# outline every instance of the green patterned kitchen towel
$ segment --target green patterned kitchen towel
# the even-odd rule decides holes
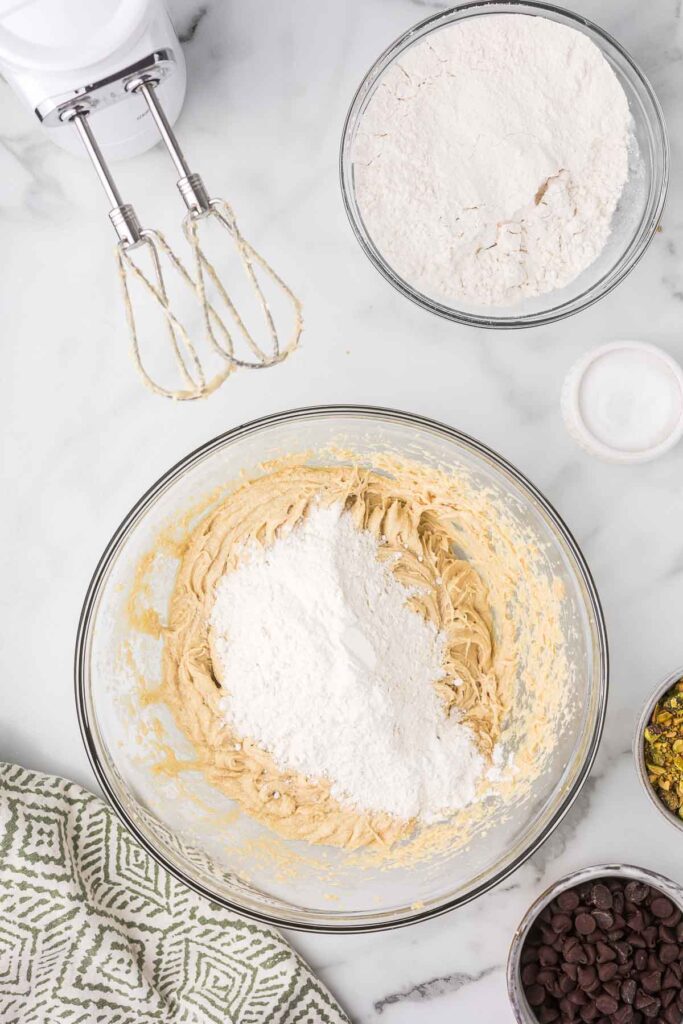
[[[346,1016],[302,961],[277,932],[244,919],[202,899],[173,878],[140,848],[103,801],[72,782],[0,762],[0,1021],[4,1024],[145,1024],[152,1021],[215,1024],[348,1024]]]

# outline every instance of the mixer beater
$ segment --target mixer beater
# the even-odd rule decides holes
[[[96,140],[89,122],[90,111],[80,100],[60,115],[77,129],[111,204],[109,216],[118,237],[117,256],[133,358],[138,371],[149,388],[158,394],[182,400],[204,397],[216,390],[236,367],[263,368],[283,361],[298,344],[303,325],[301,302],[266,261],[241,234],[231,207],[222,199],[210,198],[199,175],[191,171],[156,93],[158,81],[153,71],[147,71],[125,80],[125,90],[144,99],[179,175],[177,187],[187,209],[183,224],[183,231],[191,250],[192,270],[178,257],[160,232],[142,227],[132,206],[124,202]],[[202,223],[210,219],[217,223],[228,235],[236,250],[261,312],[265,341],[257,339],[240,314],[220,276],[202,248],[199,234]],[[137,279],[162,311],[172,352],[182,380],[181,388],[170,388],[159,384],[148,370],[143,360],[129,278]],[[188,330],[170,307],[162,257],[194,293],[199,304],[206,340],[223,365],[209,378]],[[288,340],[282,346],[269,302],[255,268],[259,268],[268,280],[284,294],[292,309],[292,324]],[[235,350],[235,331],[250,350],[251,358],[240,358]],[[153,272],[151,279],[136,257],[140,250],[148,253]],[[225,311],[218,312],[216,301],[209,301],[207,282],[213,285]]]

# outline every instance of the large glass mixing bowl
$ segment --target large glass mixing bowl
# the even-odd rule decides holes
[[[632,58],[613,37],[584,17],[551,4],[513,0],[476,0],[433,15],[410,28],[381,54],[366,74],[353,99],[343,128],[340,152],[340,177],[344,204],[354,232],[362,248],[377,269],[399,292],[420,306],[453,321],[484,328],[522,328],[554,322],[589,307],[619,284],[644,254],[657,228],[665,202],[669,173],[669,149],[663,115],[652,86]],[[436,296],[423,293],[398,274],[379,249],[365,223],[356,196],[354,173],[354,144],[363,116],[387,68],[418,42],[462,20],[499,15],[523,15],[546,18],[586,35],[600,50],[625,92],[632,117],[632,142],[629,152],[629,176],[612,219],[610,235],[599,257],[566,286],[506,307],[485,307],[463,302],[450,304]]]
[[[594,584],[580,551],[563,522],[541,494],[511,465],[480,443],[444,425],[405,413],[372,408],[341,406],[303,409],[271,416],[237,428],[209,441],[169,470],[136,504],[113,536],[95,572],[85,600],[78,634],[75,667],[78,712],[84,742],[100,784],[126,826],[149,853],[176,877],[211,900],[264,922],[311,931],[372,931],[426,919],[472,900],[515,870],[552,832],[577,796],[594,760],[601,734],[607,698],[608,660],[605,626]],[[416,862],[388,867],[341,850],[284,840],[241,812],[196,771],[175,772],[178,762],[192,755],[188,742],[162,714],[148,722],[146,700],[136,707],[131,651],[136,643],[152,674],[159,672],[162,639],[142,626],[138,638],[131,623],[131,589],[144,564],[144,591],[164,621],[180,553],[169,538],[154,558],[144,557],[169,523],[195,523],[206,511],[197,501],[273,458],[300,452],[313,461],[331,446],[357,452],[368,466],[383,453],[462,473],[495,497],[542,553],[547,570],[561,584],[561,615],[570,665],[571,713],[564,717],[550,761],[524,800],[508,815],[475,832],[465,846],[457,844]],[[151,758],[146,745],[162,733],[164,756]]]

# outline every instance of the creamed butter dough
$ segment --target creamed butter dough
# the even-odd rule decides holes
[[[242,548],[250,540],[266,545],[301,521],[313,504],[342,504],[359,528],[370,530],[378,540],[380,558],[391,558],[392,570],[400,581],[421,591],[410,599],[411,606],[446,634],[445,677],[436,684],[446,714],[456,712],[473,730],[480,750],[488,762],[508,723],[518,665],[517,645],[521,637],[529,647],[524,662],[547,661],[548,624],[515,623],[508,613],[518,581],[515,567],[529,561],[529,553],[518,555],[505,529],[496,538],[484,513],[486,496],[462,491],[449,475],[412,463],[399,463],[387,458],[379,473],[352,464],[321,467],[285,462],[242,485],[201,520],[185,546],[172,598],[165,636],[162,693],[178,724],[196,748],[197,763],[208,779],[249,813],[285,837],[355,849],[362,847],[388,848],[414,834],[416,823],[343,806],[330,795],[329,783],[279,769],[269,754],[248,738],[234,734],[221,712],[222,685],[230,682],[218,678],[211,650],[210,613],[218,580],[237,566]],[[531,719],[526,753],[527,772],[542,753],[542,717],[556,714],[558,702],[549,686],[544,699],[531,714],[520,707],[520,715]],[[552,586],[539,581],[540,592],[526,602],[541,615],[538,599],[552,595]]]

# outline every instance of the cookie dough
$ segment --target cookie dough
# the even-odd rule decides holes
[[[216,583],[237,566],[243,545],[250,540],[267,545],[306,516],[314,501],[322,505],[342,504],[359,528],[370,530],[382,543],[378,557],[392,558],[392,570],[400,581],[421,591],[409,600],[414,609],[434,623],[446,635],[445,676],[437,685],[446,715],[455,708],[474,733],[483,756],[490,761],[510,706],[515,659],[505,615],[495,626],[487,588],[473,562],[458,554],[467,546],[462,530],[469,513],[459,505],[457,488],[435,486],[436,477],[410,467],[385,474],[350,465],[322,467],[284,464],[242,485],[202,520],[190,537],[181,560],[165,632],[162,696],[173,711],[176,722],[195,746],[198,764],[209,780],[250,813],[285,837],[355,849],[367,846],[389,847],[413,833],[416,822],[396,820],[388,815],[361,813],[334,800],[328,783],[280,770],[269,754],[248,738],[234,734],[225,722],[220,706],[221,688],[212,657],[209,619]]]

